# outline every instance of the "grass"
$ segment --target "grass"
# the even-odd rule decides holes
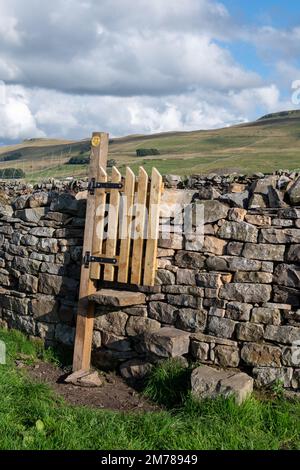
[[[239,407],[231,400],[217,400],[198,403],[191,399],[186,387],[186,372],[175,362],[168,362],[158,367],[150,378],[145,393],[157,401],[169,406],[165,411],[146,413],[139,412],[133,413],[112,412],[71,406],[55,395],[46,385],[35,383],[21,370],[15,368],[14,361],[22,354],[34,361],[38,357],[47,360],[54,360],[53,353],[44,351],[40,344],[30,343],[21,333],[0,331],[0,339],[6,343],[8,352],[7,366],[0,366],[0,450],[52,449],[57,450],[70,449],[127,450],[148,449],[146,450],[203,449],[300,449],[300,403],[285,401],[281,399],[261,401],[253,397]],[[172,411],[170,405],[175,406]]]

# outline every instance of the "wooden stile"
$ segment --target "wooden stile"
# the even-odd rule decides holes
[[[111,258],[115,257],[116,253],[118,232],[119,207],[120,205],[120,193],[119,189],[112,189],[110,195],[109,209],[108,220],[108,229],[106,245],[106,256]],[[104,281],[114,281],[115,267],[111,265],[106,265],[104,269]],[[113,167],[112,172],[112,183],[120,183],[122,178],[120,173],[116,167]]]
[[[106,196],[107,194],[104,189],[100,189],[95,192],[94,196],[96,205],[95,209],[94,222],[94,230],[92,246],[92,255],[96,255],[103,250],[104,235],[104,231]],[[90,267],[90,273],[92,279],[99,279],[100,273],[101,268],[99,264],[93,263]],[[98,177],[97,181],[103,183],[107,182],[107,174],[104,168],[102,166],[99,171]]]
[[[147,174],[143,167],[140,167],[139,172],[137,197],[136,201],[137,205],[136,211],[135,230],[134,234],[135,238],[133,244],[132,266],[131,275],[131,284],[140,284],[142,277],[142,267],[143,255],[145,236],[145,229],[147,206],[146,207],[148,192],[148,183],[149,179]]]
[[[92,340],[94,321],[94,314],[95,308],[93,302],[89,302],[88,297],[97,291],[96,285],[90,277],[90,271],[82,265],[78,308],[76,332],[74,352],[73,363],[73,371],[84,369],[88,370],[90,367]],[[101,167],[106,167],[107,163],[109,136],[105,133],[94,133],[92,139],[91,158],[90,162],[89,175],[90,180],[99,175],[101,171]],[[96,201],[94,196],[88,194],[87,201],[86,221],[83,248],[84,253],[90,250],[93,242],[94,224],[94,218],[96,206]]]
[[[162,177],[155,167],[152,171],[149,205],[148,230],[148,238],[146,244],[145,264],[144,279],[144,285],[152,286],[155,282],[155,275],[157,267],[157,254],[159,230],[160,205],[163,182]]]
[[[128,275],[129,263],[131,240],[131,235],[130,231],[132,218],[132,210],[134,201],[135,183],[135,176],[131,169],[128,166],[126,169],[126,178],[123,202],[123,211],[121,225],[121,238],[120,252],[119,263],[118,278],[118,282],[123,283],[128,283]]]
[[[163,186],[161,174],[153,167],[150,185],[148,176],[144,168],[140,167],[137,184],[135,176],[131,169],[127,166],[124,180],[117,168],[113,167],[110,182],[106,171],[108,150],[108,134],[100,133],[93,133],[89,178],[90,183],[87,200],[87,207],[79,299],[73,366],[73,371],[86,370],[90,369],[91,351],[95,309],[94,305],[97,300],[104,298],[106,294],[102,290],[98,292],[97,285],[98,281],[125,283],[150,286],[154,285],[155,281],[161,195]],[[128,302],[138,302],[133,298],[133,292],[128,292]],[[140,294],[139,304],[144,302],[144,294]],[[115,291],[123,298],[126,292]],[[113,287],[108,292],[114,292]],[[108,210],[105,206],[109,202]],[[116,296],[111,294],[115,301]]]

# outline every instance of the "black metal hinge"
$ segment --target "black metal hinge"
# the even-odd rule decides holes
[[[97,182],[95,178],[94,178],[89,182],[88,189],[89,193],[94,196],[96,188],[97,189],[121,189],[123,188],[123,184],[121,183],[101,182]]]
[[[109,264],[116,265],[117,263],[117,259],[115,258],[97,257],[93,256],[92,257],[90,252],[86,252],[86,253],[83,259],[83,263],[86,269],[87,268],[88,268],[91,262],[92,263]]]

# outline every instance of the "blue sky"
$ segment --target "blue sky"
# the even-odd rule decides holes
[[[0,143],[9,143],[32,137],[56,137],[77,139],[89,136],[94,129],[105,130],[116,136],[138,133],[150,133],[177,130],[211,129],[257,119],[262,114],[299,107],[298,101],[292,100],[292,84],[297,87],[300,82],[300,3],[296,1],[285,2],[277,0],[180,0],[136,0],[132,9],[132,0],[56,0],[47,3],[36,0],[0,0]]]

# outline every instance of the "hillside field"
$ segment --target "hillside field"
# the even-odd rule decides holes
[[[118,166],[123,173],[126,165],[130,165],[135,172],[141,164],[148,170],[155,165],[163,174],[170,173],[184,175],[196,173],[241,173],[270,172],[280,169],[287,169],[291,170],[300,168],[300,111],[289,111],[266,116],[254,122],[215,130],[184,132],[174,132],[151,135],[138,135],[112,139],[109,148],[109,158],[116,160]],[[14,146],[0,147],[0,169],[7,168],[22,168],[26,174],[26,180],[34,182],[51,177],[60,178],[73,176],[78,177],[87,176],[88,164],[74,165],[67,164],[71,157],[85,157],[89,155],[89,139],[77,142],[71,141],[36,139],[31,139]],[[151,157],[136,157],[136,149],[151,148],[158,149],[160,155]],[[3,161],[17,153],[19,158],[9,161]]]

